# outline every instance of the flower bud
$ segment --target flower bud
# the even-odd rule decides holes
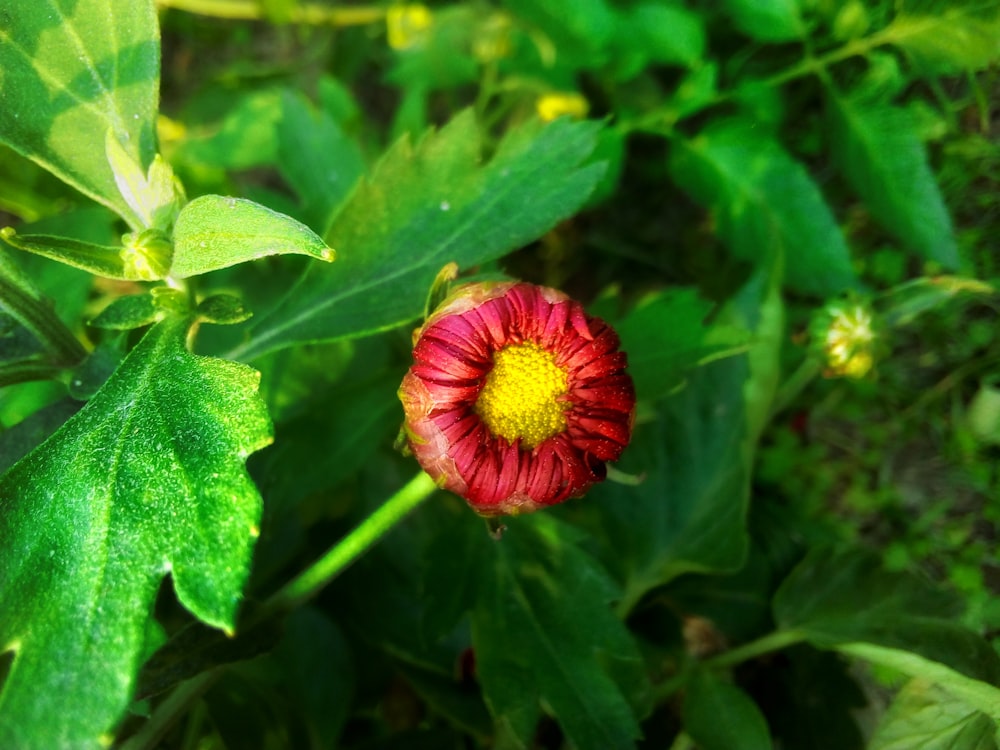
[[[451,295],[415,333],[414,362],[398,390],[406,415],[405,428],[409,446],[424,470],[443,487],[463,497],[475,511],[485,516],[524,513],[580,496],[606,476],[605,462],[617,460],[631,438],[635,401],[634,388],[616,332],[602,320],[586,315],[581,305],[555,289],[519,283],[468,284]]]

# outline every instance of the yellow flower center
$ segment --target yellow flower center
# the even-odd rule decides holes
[[[522,447],[533,448],[565,429],[567,424],[565,416],[566,403],[558,399],[568,393],[568,379],[564,370],[557,365],[553,353],[531,342],[506,346],[494,355],[494,365],[487,377],[474,409],[494,435],[501,436],[510,442],[520,437]]]

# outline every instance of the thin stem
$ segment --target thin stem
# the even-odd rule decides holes
[[[804,634],[794,630],[779,630],[702,662],[706,667],[715,668],[728,668],[762,655],[783,649],[806,640]]]
[[[200,674],[178,686],[156,709],[148,720],[137,733],[130,737],[120,746],[120,750],[146,750],[160,746],[162,739],[178,719],[190,708],[193,703],[203,695],[222,674],[221,668]]]
[[[317,24],[329,24],[336,27],[363,25],[383,21],[386,12],[384,8],[371,6],[337,7],[330,7],[318,4],[303,3],[295,6],[292,10],[289,20],[294,23]],[[257,20],[264,17],[261,3],[256,0],[157,0],[157,4],[162,8],[171,8],[197,14],[221,18],[247,20]]]
[[[337,543],[322,557],[272,596],[265,604],[265,611],[285,610],[291,609],[316,594],[363,553],[377,542],[409,513],[430,496],[438,488],[433,481],[425,472],[421,472],[409,482],[349,534]]]
[[[769,420],[789,406],[795,399],[823,370],[823,366],[819,359],[808,354],[801,364],[780,386],[774,398],[770,412]]]
[[[28,329],[52,353],[55,364],[66,365],[77,364],[86,357],[87,352],[73,334],[59,318],[51,307],[40,299],[35,298],[5,273],[0,270],[0,307]]]

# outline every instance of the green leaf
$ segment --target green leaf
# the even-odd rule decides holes
[[[278,146],[277,154],[280,171],[302,200],[303,218],[307,224],[325,232],[336,209],[342,204],[365,171],[365,165],[358,144],[346,135],[330,116],[314,108],[300,95],[286,90],[281,97],[281,119],[277,126]]]
[[[249,200],[206,194],[185,205],[178,216],[174,231],[174,251],[170,274],[176,278],[187,278],[271,255],[292,253],[307,255],[328,262],[334,260],[334,251],[326,245],[320,237],[300,222]]]
[[[643,3],[624,12],[615,31],[615,42],[622,48],[619,53],[632,54],[659,64],[677,64],[696,69],[702,61],[705,53],[706,39],[703,17],[681,6],[669,6],[656,3]]]
[[[143,649],[153,603],[164,576],[171,575],[178,598],[196,617],[213,626],[231,630],[259,524],[260,496],[242,466],[246,456],[270,442],[270,422],[257,391],[258,374],[244,365],[191,355],[182,347],[189,322],[170,318],[151,329],[92,400],[50,438],[0,477],[0,631],[0,649],[16,652],[0,698],[0,747],[92,747],[109,732],[126,708]]]
[[[926,151],[909,110],[881,104],[855,96],[839,96],[830,91],[828,111],[832,153],[848,181],[861,197],[879,223],[902,242],[909,250],[948,269],[956,269],[959,259],[951,219],[934,176],[928,163]]]
[[[694,139],[675,141],[669,169],[674,180],[699,203],[712,210],[719,234],[737,258],[757,263],[767,262],[776,251],[784,252],[786,282],[797,290],[823,296],[832,296],[857,285],[846,243],[824,198],[807,172],[770,136],[761,132],[751,121],[732,119],[713,123]]]
[[[252,312],[247,309],[240,297],[228,294],[216,294],[202,300],[196,307],[196,314],[201,321],[215,324],[232,325],[246,321],[252,316]]]
[[[817,549],[800,564],[782,585],[774,599],[774,615],[781,629],[798,632],[819,648],[830,648],[893,667],[909,675],[929,677],[949,692],[994,717],[1000,716],[1000,689],[993,687],[1000,679],[1000,658],[983,638],[957,622],[962,606],[958,598],[915,577],[883,571],[873,556],[855,551],[835,552]]]
[[[482,572],[479,600],[473,613],[473,639],[478,673],[487,703],[496,723],[528,746],[534,733],[540,702],[550,710],[572,745],[581,750],[632,747],[640,731],[628,695],[641,702],[648,687],[636,643],[608,605],[618,592],[596,562],[578,547],[569,530],[549,516],[538,515],[529,519],[511,519],[504,537],[490,549],[492,560]]]
[[[709,322],[709,316],[715,306],[691,289],[671,289],[645,299],[615,326],[629,359],[629,372],[635,382],[637,394],[640,399],[655,399],[663,396],[680,384],[684,375],[689,369],[746,350],[749,338],[747,331],[736,326]]]
[[[312,266],[278,306],[258,319],[247,342],[228,354],[232,358],[248,359],[297,343],[368,335],[416,320],[422,312],[427,291],[441,267],[452,261],[464,269],[492,260],[534,239],[583,205],[603,171],[602,165],[580,166],[595,147],[597,124],[559,120],[544,128],[532,123],[513,129],[499,145],[493,159],[483,165],[477,124],[470,112],[464,112],[438,132],[429,134],[413,149],[406,138],[392,147],[339,213],[325,239],[338,251],[339,262],[332,266]]]
[[[7,227],[0,231],[0,236],[6,242],[17,249],[52,259],[83,270],[108,278],[124,280],[138,280],[142,277],[134,267],[127,268],[121,246],[105,246],[70,238],[36,234],[17,234],[13,228]]]
[[[910,0],[902,4],[901,12],[881,34],[889,42],[903,49],[918,66],[930,73],[957,73],[963,70],[976,70],[984,68],[1000,58],[1000,7],[991,0]]]
[[[163,317],[165,311],[157,306],[151,293],[147,292],[139,294],[128,295],[115,299],[96,316],[89,321],[89,325],[99,328],[113,330],[129,330],[152,324]]]
[[[993,445],[1000,445],[1000,388],[985,383],[980,386],[967,408],[966,421],[971,432],[977,440],[983,443]]]
[[[614,27],[614,13],[606,0],[504,0],[506,4],[517,18],[534,25],[547,36],[560,63],[580,62],[584,65],[594,65],[607,42]]]
[[[803,38],[806,33],[806,27],[801,15],[800,0],[725,0],[724,7],[738,28],[756,40],[766,42],[785,42]]]
[[[996,725],[991,719],[924,679],[916,678],[909,681],[901,690],[880,722],[868,746],[868,750],[910,750],[915,747],[924,750],[998,750],[995,738]]]
[[[684,702],[683,721],[685,731],[697,744],[699,750],[731,750],[736,747],[742,750],[769,750],[773,747],[765,718],[751,698],[739,688],[710,672],[700,670],[688,683]]]
[[[143,169],[153,161],[159,77],[159,35],[154,4],[149,0],[53,0],[43,3],[7,3],[0,19],[0,130],[0,139],[87,195],[114,210],[138,230],[144,223],[120,191],[104,146],[109,130],[132,163]]]

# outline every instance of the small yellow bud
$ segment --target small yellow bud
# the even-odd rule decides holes
[[[386,16],[388,43],[391,48],[397,50],[404,50],[413,48],[423,43],[433,20],[431,10],[423,4],[403,4],[390,7]]]
[[[827,376],[861,379],[873,368],[876,336],[872,313],[866,305],[856,303],[835,303],[827,305],[811,326],[814,345],[825,362]]]
[[[552,93],[541,96],[536,103],[536,110],[542,121],[549,122],[564,115],[579,119],[587,115],[589,108],[587,100],[580,94],[574,92],[570,93]]]
[[[481,24],[473,37],[472,50],[476,59],[482,63],[494,62],[509,56],[511,49],[511,41],[510,36],[511,22],[510,17],[503,13],[494,13]]]

